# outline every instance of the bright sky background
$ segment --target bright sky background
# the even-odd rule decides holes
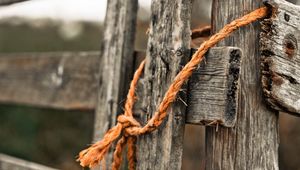
[[[43,18],[48,18],[61,20],[66,21],[94,21],[96,22],[103,21],[105,17],[106,5],[106,0],[31,0],[4,7],[0,7],[0,19],[3,18],[14,16],[36,19]],[[151,4],[151,0],[139,0],[139,2],[142,7],[149,8],[150,4]]]

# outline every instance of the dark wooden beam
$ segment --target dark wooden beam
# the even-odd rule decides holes
[[[287,112],[295,115],[300,116],[300,21],[300,6],[298,6],[283,0],[269,0],[264,2],[272,9],[272,14],[270,18],[265,19],[262,23],[262,28],[263,30],[260,36],[260,40],[262,57],[261,64],[262,62],[262,84],[264,93],[266,100],[272,108],[283,112]]]

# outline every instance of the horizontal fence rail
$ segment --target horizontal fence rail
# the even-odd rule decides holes
[[[91,51],[87,52],[72,52],[38,53],[30,53],[0,54],[0,103],[11,103],[42,107],[71,110],[79,109],[82,110],[93,110],[96,108],[97,96],[97,84],[99,81],[99,64],[100,52]],[[188,108],[186,123],[205,125],[217,123],[229,127],[233,126],[236,118],[238,95],[239,85],[238,81],[239,71],[231,72],[232,66],[239,68],[239,60],[241,53],[238,48],[230,47],[219,47],[217,48],[212,48],[208,53],[206,57],[206,63],[202,63],[190,79],[190,85],[188,97],[189,99],[186,104]],[[144,58],[145,52],[135,52],[132,65],[135,69]],[[138,104],[133,113],[141,113],[141,108]],[[237,58],[232,61],[232,57]],[[209,102],[205,100],[207,97]],[[140,100],[143,97],[139,96]]]
[[[98,60],[100,53],[98,52],[62,52],[60,53],[33,53],[11,54],[0,54],[0,102],[5,103],[15,103],[45,107],[68,109],[82,109],[86,110],[94,109],[95,105],[97,88]]]
[[[27,161],[17,158],[13,157],[3,154],[0,153],[0,169],[3,170],[58,170],[46,166],[31,162]]]

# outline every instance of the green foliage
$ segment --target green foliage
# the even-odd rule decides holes
[[[45,109],[40,109],[23,106],[7,105],[1,105],[0,108],[1,117],[0,122],[0,152],[19,157],[28,160],[52,166],[56,165],[59,168],[63,167],[67,160],[71,163],[75,164],[75,157],[81,149],[85,147],[91,140],[93,124],[93,114],[91,113],[75,111],[65,111]]]
[[[36,52],[59,51],[78,51],[95,50],[99,50],[100,44],[100,40],[102,33],[102,26],[99,24],[88,23],[88,22],[76,24],[78,28],[81,32],[76,36],[68,39],[64,38],[64,32],[73,31],[72,28],[63,28],[69,25],[62,23],[58,23],[50,20],[44,23],[41,23],[41,26],[33,26],[31,22],[18,21],[21,23],[16,24],[12,24],[8,22],[0,22],[0,52]],[[14,18],[11,20],[20,20],[15,18]],[[41,22],[40,20],[35,22]],[[62,30],[65,30],[63,33]]]

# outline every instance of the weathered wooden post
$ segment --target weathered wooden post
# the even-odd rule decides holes
[[[144,73],[145,77],[143,81],[145,91],[142,99],[145,112],[151,115],[143,115],[143,120],[145,121],[152,116],[151,114],[155,112],[167,89],[182,66],[188,60],[190,53],[190,34],[191,0],[167,0],[165,1],[153,0],[151,7],[151,21],[146,60],[146,64]],[[183,136],[185,120],[185,113],[186,107],[183,102],[177,101],[169,110],[168,122],[167,120],[161,125],[159,129],[149,134],[138,137],[137,158],[138,160],[137,169],[153,169],[157,170],[164,169],[181,169],[181,164],[183,144]],[[182,100],[186,99],[181,93]]]
[[[278,125],[278,111],[271,110],[263,99],[262,87],[261,80],[259,42],[260,24],[256,22],[240,29],[235,32],[229,37],[219,43],[219,46],[235,46],[241,48],[244,55],[241,66],[241,88],[239,96],[238,117],[234,128],[229,128],[220,127],[217,132],[215,128],[209,127],[206,128],[206,169],[211,170],[226,169],[224,170],[238,169],[278,169],[278,148],[279,144]],[[225,1],[221,0],[214,0],[212,7],[212,22],[213,32],[220,30],[224,25],[237,18],[255,9],[259,8],[263,3],[259,0],[246,0],[242,1],[230,0]]]
[[[125,98],[131,77],[133,70],[133,61],[135,29],[138,4],[137,0],[108,0],[107,5],[107,9],[105,21],[105,29],[101,49],[101,61],[99,67],[100,68],[99,73],[100,75],[98,93],[98,102],[96,107],[95,128],[95,135],[94,140],[96,141],[100,139],[108,129],[115,125],[117,116],[117,114],[122,113],[121,102]],[[108,167],[110,167],[111,157],[108,157]]]

